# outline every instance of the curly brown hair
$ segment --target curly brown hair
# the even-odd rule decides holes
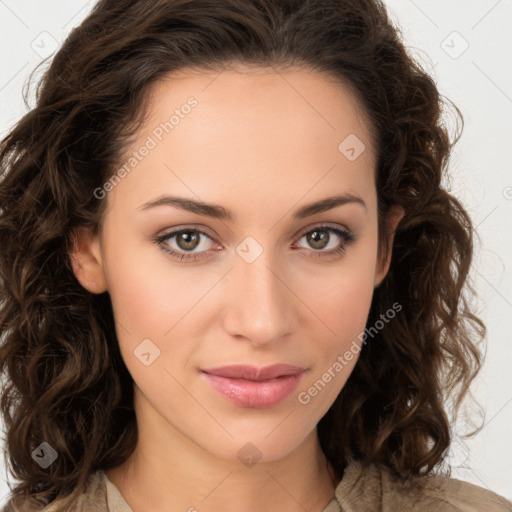
[[[16,125],[0,144],[0,225],[0,370],[4,376],[1,398],[10,471],[17,480],[9,504],[30,502],[32,511],[59,498],[64,511],[82,491],[91,471],[119,466],[131,453],[137,441],[132,379],[120,355],[109,294],[91,294],[75,279],[70,260],[70,232],[81,225],[99,231],[106,203],[93,194],[114,172],[121,154],[142,123],[147,107],[147,89],[165,75],[187,67],[217,71],[232,63],[279,67],[297,65],[335,77],[349,84],[362,101],[377,150],[376,188],[378,197],[380,250],[387,252],[385,222],[392,205],[400,205],[406,212],[395,233],[391,266],[386,278],[375,291],[367,324],[371,325],[397,301],[404,309],[366,344],[348,381],[317,427],[321,446],[336,471],[341,474],[349,458],[385,465],[402,477],[427,474],[442,465],[451,440],[449,413],[457,411],[483,361],[478,346],[485,334],[485,324],[471,311],[469,297],[474,294],[468,280],[473,248],[472,222],[459,201],[441,186],[453,144],[442,116],[445,102],[431,77],[406,51],[399,28],[392,23],[381,0],[119,0],[102,0],[65,41],[38,85],[36,105]],[[45,470],[33,461],[31,452],[44,440],[58,452],[58,459]],[[444,404],[449,396],[454,405],[450,412]]]

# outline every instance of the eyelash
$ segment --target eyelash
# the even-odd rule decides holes
[[[354,234],[350,231],[327,225],[320,225],[301,233],[299,240],[306,235],[316,231],[327,231],[336,235],[343,240],[343,244],[339,247],[326,251],[312,249],[314,257],[321,258],[344,254],[348,246],[356,240]],[[202,259],[208,256],[208,252],[196,253],[177,252],[164,244],[178,234],[186,232],[191,232],[200,234],[212,239],[206,232],[193,228],[182,228],[182,229],[167,233],[154,239],[154,242],[165,252],[173,257],[180,260],[195,261]]]

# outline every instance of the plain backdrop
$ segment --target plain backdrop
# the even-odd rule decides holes
[[[511,320],[512,314],[512,293],[510,263],[512,252],[512,174],[511,170],[512,122],[512,35],[512,1],[505,0],[386,0],[390,13],[400,26],[409,50],[433,76],[442,94],[454,101],[463,113],[465,124],[464,132],[451,158],[451,179],[446,183],[470,213],[479,236],[472,275],[479,295],[479,312],[488,328],[486,357],[483,369],[472,388],[474,395],[485,411],[484,427],[474,438],[456,441],[450,459],[454,466],[452,476],[490,489],[512,500],[512,380],[510,366],[512,359]],[[96,0],[0,0],[0,136],[4,136],[8,130],[26,111],[22,98],[22,88],[31,70],[45,57],[53,53],[71,30],[90,12]],[[2,457],[0,463],[0,505],[5,502],[9,480]]]

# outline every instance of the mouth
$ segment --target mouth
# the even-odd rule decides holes
[[[305,368],[284,364],[279,364],[261,368],[245,365],[236,365],[200,370],[210,386],[229,401],[241,407],[252,408],[266,408],[278,404],[291,394],[297,387],[305,371]]]

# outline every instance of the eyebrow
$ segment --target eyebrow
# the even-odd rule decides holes
[[[197,214],[223,220],[233,220],[233,215],[230,211],[219,205],[206,203],[201,201],[176,196],[164,195],[143,204],[136,209],[143,211],[160,206],[172,206]],[[339,206],[347,204],[359,204],[366,209],[366,204],[362,198],[349,193],[329,197],[313,203],[303,206],[296,211],[293,216],[294,219],[301,219],[319,213],[327,211]]]

